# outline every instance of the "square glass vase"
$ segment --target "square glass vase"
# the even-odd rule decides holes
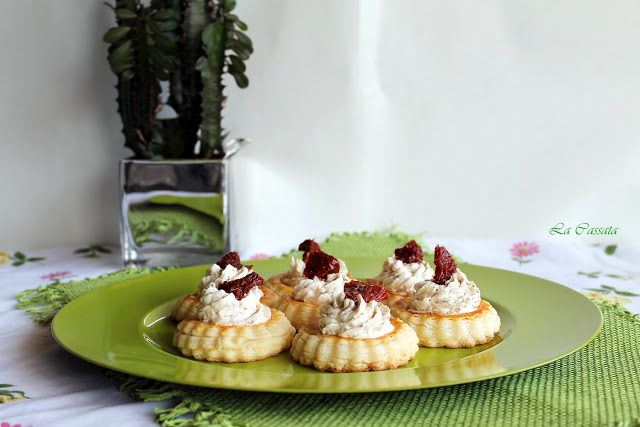
[[[229,158],[218,160],[120,160],[120,236],[123,262],[124,266],[157,267],[180,267],[213,263],[230,250],[229,179]]]

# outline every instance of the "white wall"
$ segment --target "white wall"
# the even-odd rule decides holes
[[[233,136],[250,137],[255,142],[235,159],[237,245],[266,250],[332,231],[376,229],[397,223],[403,230],[441,236],[470,236],[570,240],[565,236],[550,236],[549,229],[557,223],[620,227],[616,236],[571,236],[584,243],[611,242],[636,245],[639,241],[640,175],[636,164],[640,159],[640,26],[640,4],[630,0],[611,3],[596,1],[463,2],[351,0],[347,1],[239,0],[238,15],[249,24],[256,51],[248,64],[251,83],[246,91],[231,87],[225,121]],[[79,0],[0,0],[0,180],[3,196],[0,206],[0,249],[25,249],[91,242],[118,242],[117,160],[125,156],[115,102],[114,78],[108,68],[102,34],[111,24],[111,13],[102,3]]]

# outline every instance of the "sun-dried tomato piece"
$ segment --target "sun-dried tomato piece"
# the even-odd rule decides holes
[[[309,256],[312,252],[321,251],[320,247],[315,241],[311,239],[307,239],[300,244],[298,250],[303,251],[304,251],[303,257],[302,258],[305,263],[306,263]]]
[[[242,264],[241,263],[240,258],[237,252],[233,251],[228,253],[221,258],[217,263],[217,265],[224,269],[227,265],[231,265],[238,269],[242,268]]]
[[[312,279],[316,276],[322,280],[326,280],[327,276],[330,274],[338,273],[340,269],[340,264],[336,258],[322,251],[314,251],[309,253],[303,273],[305,277]]]
[[[418,263],[424,261],[424,256],[422,248],[417,244],[415,240],[410,240],[404,247],[396,249],[394,253],[396,258],[404,263]]]
[[[219,285],[218,284],[218,289],[224,290],[228,293],[233,293],[236,299],[239,300],[243,299],[253,287],[263,285],[264,281],[262,277],[256,273],[253,272],[248,275],[241,278],[225,282]]]
[[[455,261],[445,247],[437,245],[435,249],[434,261],[435,267],[435,275],[433,281],[438,284],[443,285],[451,276],[456,271],[457,267]]]
[[[362,296],[363,300],[367,303],[374,300],[380,302],[385,301],[388,297],[388,293],[383,286],[375,284],[366,283],[354,280],[349,282],[344,285],[345,297],[351,299],[357,302],[358,300],[358,295]]]

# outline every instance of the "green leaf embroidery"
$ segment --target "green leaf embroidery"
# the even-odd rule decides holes
[[[529,263],[533,261],[534,260],[528,259],[530,260],[524,260],[517,257],[512,257],[512,261],[513,260],[519,263],[520,265]]]
[[[16,251],[11,258],[13,261],[11,265],[16,267],[24,265],[27,262],[34,262],[41,261],[45,259],[44,257],[27,257],[24,253],[20,251]]]
[[[636,297],[640,296],[640,294],[632,293],[633,292],[621,291],[615,291],[617,294],[623,296]]]
[[[615,274],[604,274],[605,277],[607,277],[624,280],[632,280],[636,278],[633,276],[626,276]],[[600,271],[593,272],[589,273],[578,271],[577,274],[587,276],[585,277],[594,278],[599,278],[602,272]]]
[[[603,294],[607,294],[614,293],[621,296],[636,297],[640,296],[640,294],[638,294],[626,291],[621,291],[612,286],[604,284],[602,284],[600,288],[585,288],[585,290],[596,292]]]
[[[26,398],[24,391],[14,390],[0,390],[0,404],[7,402],[5,401],[13,400],[22,399]],[[10,384],[0,384],[0,388],[7,388],[14,386]]]
[[[578,274],[581,275],[585,275],[586,277],[593,278],[599,278],[599,276],[601,273],[601,271],[599,271],[588,273],[580,271],[578,271]]]
[[[617,248],[617,245],[613,244],[615,245],[609,245],[605,247],[604,252],[608,255],[613,255]]]
[[[632,280],[636,278],[633,276],[626,276],[614,274],[606,274],[605,276],[607,277],[624,280]]]

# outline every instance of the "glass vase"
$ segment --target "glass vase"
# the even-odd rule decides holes
[[[179,267],[214,263],[231,249],[229,200],[230,188],[229,176],[230,158],[217,160],[165,160],[161,161],[139,160],[120,160],[120,236],[123,262],[125,266],[156,267]]]

